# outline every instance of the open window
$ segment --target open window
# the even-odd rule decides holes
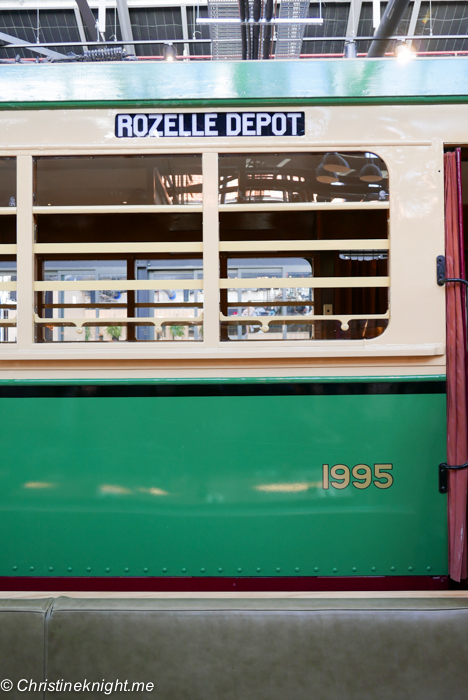
[[[388,174],[384,162],[372,153],[282,154],[220,155],[219,179],[220,217],[220,316],[222,341],[261,341],[350,340],[375,338],[385,330],[389,320],[388,233]]]
[[[36,163],[35,185],[36,217],[36,341],[46,343],[66,342],[159,341],[201,341],[203,333],[202,215],[201,211],[202,191],[201,156],[123,156],[52,158],[37,158]]]
[[[36,277],[36,343],[104,342],[203,342],[205,324],[210,325],[210,343],[255,341],[308,343],[312,341],[373,339],[383,333],[389,321],[388,171],[383,160],[373,153],[259,153],[218,155],[219,177],[203,171],[201,155],[39,157],[35,159],[34,194]],[[204,186],[208,182],[216,216],[211,235],[203,220]],[[205,318],[205,283],[212,299],[219,288],[218,317],[212,304],[209,317]],[[209,240],[209,263],[203,243]]]
[[[0,343],[16,343],[17,277],[16,246],[16,158],[0,158]]]

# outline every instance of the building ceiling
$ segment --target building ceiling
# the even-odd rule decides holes
[[[82,56],[84,51],[107,47],[125,46],[127,53],[141,60],[162,58],[164,45],[173,42],[179,58],[198,60],[241,58],[241,28],[239,24],[198,24],[199,19],[227,17],[237,22],[239,17],[238,0],[208,0],[177,2],[166,0],[27,0],[3,0],[0,4],[0,60],[40,60],[65,58],[70,53]],[[299,5],[305,19],[324,19],[322,24],[303,23],[272,26],[272,58],[322,58],[343,56],[346,41],[355,40],[358,54],[366,55],[378,16],[383,16],[387,2],[373,2],[333,0],[321,3],[304,0],[283,0],[273,6],[273,17],[289,16],[296,18]],[[423,56],[468,53],[468,1],[448,0],[428,2],[421,0],[410,0],[394,36],[407,37],[413,52]],[[88,4],[94,18],[98,20],[99,4],[105,11],[105,23],[91,31],[92,18],[87,21],[82,9],[82,3]],[[395,40],[388,45],[387,55],[393,55]],[[251,17],[255,9],[251,0]]]

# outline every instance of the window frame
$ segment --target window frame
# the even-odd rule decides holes
[[[104,359],[117,358],[187,359],[201,357],[208,359],[246,357],[279,357],[348,358],[444,355],[444,345],[436,339],[432,343],[413,337],[407,341],[395,343],[392,337],[385,338],[392,324],[379,337],[366,340],[353,340],[261,341],[227,348],[220,338],[219,327],[219,295],[218,262],[220,249],[218,223],[219,212],[223,209],[233,211],[235,207],[246,207],[247,211],[267,209],[328,209],[381,208],[392,210],[392,202],[340,203],[233,204],[218,204],[218,154],[271,152],[274,148],[256,142],[243,147],[228,149],[222,144],[187,148],[176,143],[170,152],[176,154],[202,154],[204,191],[203,205],[156,205],[159,209],[186,212],[191,208],[203,213],[203,224],[205,323],[204,337],[195,349],[190,341],[180,341],[170,351],[156,342],[148,342],[138,348],[136,343],[109,344],[92,351],[81,346],[69,347],[41,347],[34,342],[34,318],[24,312],[31,308],[34,295],[34,260],[35,246],[33,236],[35,214],[66,210],[71,213],[71,208],[34,207],[32,201],[33,172],[32,161],[35,154],[17,154],[17,207],[8,213],[17,213],[18,239],[21,243],[18,252],[18,300],[18,307],[23,309],[15,352],[25,359],[66,357],[83,360],[100,357]],[[397,155],[395,145],[385,144],[383,150],[372,144],[361,147],[339,143],[340,152],[372,152],[380,156],[387,165],[390,183],[393,163],[388,156],[394,150]],[[327,153],[330,147],[302,143],[274,147],[275,152]],[[169,150],[160,148],[127,149],[126,154],[167,154]],[[129,212],[130,206],[120,207],[92,207],[93,212]],[[41,150],[40,156],[59,155],[57,148]],[[0,356],[13,359],[14,353],[0,346]],[[80,155],[93,155],[96,151],[89,146],[80,150]],[[105,150],[106,155],[121,155],[121,151],[115,147]],[[77,151],[61,149],[60,156],[75,155]],[[392,232],[389,228],[389,252],[392,248]],[[401,337],[401,327],[400,323],[397,336]],[[154,211],[156,207],[152,205],[147,209]],[[133,210],[142,210],[138,205]],[[393,198],[393,208],[397,204]]]

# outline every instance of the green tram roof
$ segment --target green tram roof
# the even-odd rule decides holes
[[[407,104],[468,102],[468,58],[422,58],[403,63],[395,59],[364,59],[223,62],[179,61],[175,63],[132,61],[109,63],[17,63],[0,66],[0,109],[102,108],[177,107],[203,108],[207,107],[348,104]]]

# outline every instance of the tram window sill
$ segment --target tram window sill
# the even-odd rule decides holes
[[[274,358],[360,358],[364,359],[374,357],[414,357],[443,356],[445,352],[445,345],[441,343],[429,344],[386,344],[378,345],[364,341],[359,341],[354,345],[327,346],[321,345],[294,347],[289,346],[277,347],[267,347],[258,343],[254,345],[233,348],[224,344],[217,348],[211,348],[200,346],[196,348],[184,346],[164,349],[156,344],[138,348],[112,344],[105,348],[99,347],[90,349],[36,346],[26,349],[0,347],[0,361],[15,360],[84,360],[145,360],[226,359],[254,359],[258,360]]]

